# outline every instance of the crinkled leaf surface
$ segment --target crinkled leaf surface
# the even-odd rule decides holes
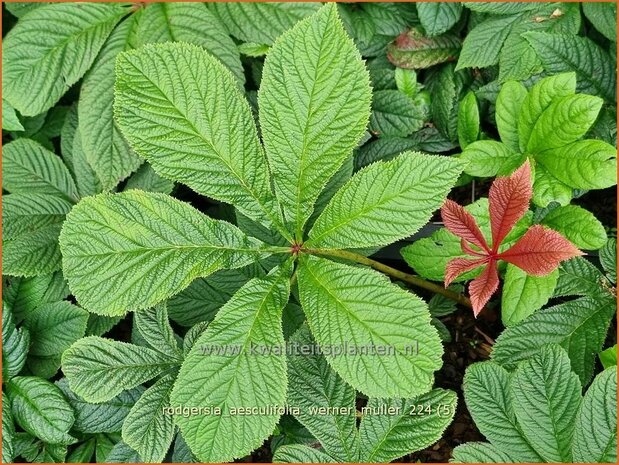
[[[501,307],[501,315],[504,326],[510,326],[520,322],[546,304],[553,293],[558,280],[559,272],[558,270],[544,276],[535,276],[529,275],[524,271],[514,265],[508,264],[503,287]]]

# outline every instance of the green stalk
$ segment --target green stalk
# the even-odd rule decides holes
[[[341,258],[365,265],[370,267],[391,277],[412,285],[444,296],[468,308],[473,308],[470,299],[460,294],[447,289],[442,286],[424,279],[418,276],[406,273],[359,254],[343,250],[317,249],[303,249],[303,252],[315,255],[321,255]]]

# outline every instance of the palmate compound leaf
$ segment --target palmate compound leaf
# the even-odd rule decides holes
[[[59,3],[41,7],[26,14],[9,32],[4,41],[2,62],[3,66],[2,93],[4,98],[23,115],[29,116],[37,115],[52,107],[69,88],[79,80],[92,64],[106,39],[116,24],[128,10],[121,4],[87,3]]]
[[[248,217],[274,227],[285,234],[280,212],[270,186],[267,164],[249,105],[239,89],[237,81],[225,66],[201,47],[184,43],[166,43],[145,46],[138,50],[121,53],[116,60],[116,80],[114,108],[116,121],[132,147],[139,155],[147,159],[159,175],[185,184],[201,194],[232,204]]]
[[[572,446],[573,462],[606,463],[617,463],[617,366],[605,370],[597,376],[585,394],[576,418],[576,424]]]
[[[308,326],[304,325],[290,337],[289,343],[295,352],[288,356],[288,368],[289,388],[287,402],[289,406],[299,408],[300,413],[295,416],[321,444],[325,451],[336,461],[354,462],[358,460],[359,449],[355,412],[356,393],[354,389],[343,381],[332,369],[322,355],[315,353],[309,356],[300,350],[304,347],[316,347]]]
[[[367,395],[377,397],[411,397],[427,392],[432,385],[434,372],[441,366],[442,346],[437,332],[431,324],[427,307],[421,299],[391,283],[385,277],[374,271],[345,265],[312,256],[304,257],[297,273],[299,285],[300,300],[311,330],[318,344],[326,348],[325,355],[332,368],[350,385]]]
[[[286,219],[293,224],[297,239],[301,239],[302,228],[312,212],[314,203],[330,178],[334,175],[349,156],[363,135],[369,119],[371,94],[368,73],[353,41],[348,37],[338,16],[335,3],[323,7],[314,15],[300,22],[276,41],[266,58],[259,95],[259,110],[262,133],[273,177],[277,197],[283,206]]]
[[[193,346],[182,366],[171,395],[171,407],[194,407],[222,410],[202,411],[197,415],[176,416],[175,421],[188,445],[199,460],[206,462],[223,462],[242,457],[258,447],[272,432],[280,417],[280,413],[277,409],[285,406],[287,385],[285,348],[281,324],[282,311],[289,298],[292,263],[288,261],[265,278],[252,279],[237,292],[228,303],[221,308],[214,320]]]
[[[310,233],[305,246],[332,249],[359,248],[373,246],[382,246],[413,234],[427,222],[434,211],[439,208],[462,170],[462,164],[453,158],[425,155],[413,152],[407,152],[388,162],[377,162],[359,171],[336,193],[315,223]]]
[[[236,227],[226,222],[210,219],[189,205],[163,194],[129,191],[118,194],[102,194],[84,199],[67,216],[59,239],[63,257],[63,270],[72,292],[83,307],[95,313],[111,316],[124,314],[129,310],[148,308],[184,289],[197,277],[206,276],[220,269],[241,267],[258,259],[263,255],[261,242],[246,236]]]
[[[62,354],[62,369],[73,392],[87,401],[95,403],[109,401],[124,391],[137,387],[163,373],[177,367],[180,362],[176,359],[170,358],[152,349],[135,345],[94,336],[90,336],[79,340]]]

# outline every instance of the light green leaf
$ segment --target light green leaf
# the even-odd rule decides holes
[[[240,267],[260,258],[260,242],[246,236],[236,227],[226,222],[210,219],[187,204],[162,194],[130,191],[118,194],[102,194],[82,200],[67,217],[60,238],[64,272],[70,287],[80,304],[90,311],[108,316],[125,314],[128,310],[148,308],[174,295],[189,285],[196,277],[208,275],[220,269]]]
[[[374,271],[345,265],[315,257],[310,256],[303,259],[297,273],[301,303],[308,320],[308,324],[318,344],[327,348],[331,353],[324,353],[332,368],[348,383],[368,396],[383,397],[411,397],[429,391],[434,373],[441,365],[442,346],[437,331],[430,325],[430,315],[424,302],[416,296],[389,282],[387,278]],[[336,354],[335,350],[342,350],[343,354]],[[368,345],[377,349],[368,351]],[[367,355],[358,353],[365,350]]]
[[[141,160],[131,149],[122,135],[113,117],[114,84],[115,80],[114,69],[116,57],[121,52],[132,48],[131,40],[136,29],[136,21],[134,15],[120,24],[112,33],[104,45],[92,69],[86,74],[81,88],[78,106],[80,143],[87,161],[101,181],[102,190],[109,191],[139,167]]]
[[[511,457],[503,450],[488,443],[478,442],[471,442],[458,446],[452,451],[453,456],[452,460],[455,463],[516,463],[519,461]]]
[[[504,83],[497,97],[495,115],[496,125],[502,142],[515,152],[520,152],[518,130],[518,126],[519,116],[524,102],[528,93],[524,85],[515,81],[509,81]]]
[[[401,68],[396,68],[394,73],[397,89],[408,97],[412,99],[416,96],[419,90],[417,80],[417,76],[415,71]],[[376,93],[374,91],[373,100],[374,102]]]
[[[20,235],[26,233],[30,233],[35,230],[44,228],[50,225],[62,223],[66,215],[71,209],[73,204],[62,197],[48,194],[22,192],[3,196],[2,211],[3,239],[8,240],[15,239]]]
[[[182,360],[182,351],[179,347],[175,337],[174,332],[169,323],[167,310],[165,304],[161,304],[152,308],[137,312],[134,317],[135,326],[142,337],[153,349],[171,358],[177,358]]]
[[[576,88],[576,75],[573,71],[548,77],[540,80],[532,87],[522,103],[521,109],[518,121],[518,130],[520,151],[524,152],[529,142],[531,135],[538,120],[542,114],[555,99],[575,94]]]
[[[429,37],[441,34],[448,31],[458,22],[462,13],[462,4],[457,2],[449,3],[442,3],[422,2],[416,4],[419,19]]]
[[[233,204],[247,216],[282,230],[280,214],[270,187],[267,163],[260,144],[250,108],[231,72],[203,48],[191,44],[165,43],[146,46],[138,50],[121,53],[116,62],[115,118],[124,135],[137,153],[148,160],[153,168],[160,176],[184,183],[200,194]]]
[[[137,189],[150,192],[158,192],[167,194],[171,193],[174,187],[174,182],[168,179],[163,178],[156,173],[148,163],[143,163],[139,169],[128,178],[123,190]]]
[[[526,158],[526,155],[515,152],[506,144],[492,140],[480,140],[472,143],[466,146],[462,153],[461,158],[467,162],[465,166],[465,171],[468,175],[483,177],[490,177],[509,174],[523,163]]]
[[[291,28],[300,20],[316,11],[321,5],[312,3],[214,3],[206,4],[220,19],[227,29],[229,33],[241,41],[259,43],[270,45],[283,33]]]
[[[405,137],[422,128],[425,120],[428,119],[427,110],[402,92],[398,90],[378,90],[373,93],[372,100],[372,112],[369,122],[369,130],[374,134],[381,137],[386,136]]]
[[[596,250],[601,248],[607,241],[607,236],[604,227],[594,215],[590,212],[581,207],[574,205],[566,205],[568,206],[559,207],[549,212],[543,219],[541,223],[557,231],[574,244],[577,248],[588,250]]]
[[[461,172],[461,164],[453,158],[425,155],[413,152],[408,152],[388,162],[377,162],[359,171],[336,193],[315,223],[309,234],[306,246],[330,249],[358,248],[385,245],[413,234],[428,222],[433,212],[441,206],[448,192],[452,188]]]
[[[476,25],[468,34],[464,40],[456,68],[457,70],[469,67],[476,67],[481,68],[493,65],[498,63],[500,50],[514,25],[520,18],[519,14],[500,17],[492,17]]]
[[[13,416],[16,423],[27,432],[47,443],[58,444],[70,444],[76,441],[68,433],[74,422],[74,412],[64,397],[60,389],[46,380],[36,377],[26,377],[22,376],[11,379],[7,386],[7,393],[11,402]]]
[[[52,107],[69,88],[78,81],[91,66],[107,37],[121,17],[129,11],[120,4],[88,3],[79,5],[72,3],[59,3],[40,7],[21,18],[4,38],[3,55],[2,60],[3,64],[2,95],[9,103],[23,115],[30,116],[37,115]]]
[[[354,389],[348,385],[332,370],[323,356],[314,352],[309,355],[304,354],[303,350],[316,347],[316,343],[312,337],[307,326],[303,325],[298,331],[291,336],[289,343],[294,352],[288,356],[288,373],[289,385],[287,403],[291,407],[300,409],[300,414],[295,416],[321,444],[324,449],[335,461],[354,462],[358,460],[358,439],[355,414],[356,410],[356,394]]]
[[[617,463],[617,366],[605,370],[596,377],[584,396],[582,403],[575,419],[576,423],[572,448],[574,462],[597,463]]]
[[[87,401],[96,403],[111,400],[123,391],[131,389],[173,368],[178,365],[178,361],[164,356],[158,352],[144,347],[94,336],[89,336],[78,341],[63,353],[62,360],[62,369],[73,392]]]
[[[71,390],[67,379],[63,378],[55,383],[61,390],[75,413],[75,421],[73,429],[82,433],[90,434],[101,433],[111,433],[118,432],[122,429],[123,422],[132,407],[144,392],[144,388],[140,387],[122,392],[117,396],[105,402],[95,404],[85,401]]]
[[[517,424],[510,385],[510,375],[504,368],[493,362],[476,363],[467,368],[463,383],[464,395],[468,409],[479,431],[498,449],[507,453],[523,462],[540,462],[541,458],[524,435]]]
[[[266,55],[270,49],[270,46],[266,44],[253,43],[249,42],[250,43],[242,43],[237,46],[239,52],[243,55],[250,57],[256,58],[261,57]]]
[[[50,302],[56,302],[65,299],[69,294],[69,290],[60,271],[55,273],[28,278],[14,278],[9,281],[7,286],[3,286],[3,301],[7,303],[11,308],[17,322],[21,322],[34,310],[41,305]]]
[[[606,51],[603,50],[590,39],[576,35],[539,32],[528,32],[523,35],[536,51],[542,62],[546,71],[553,74],[571,71],[575,71],[578,77],[578,90],[589,94],[598,95],[610,101],[616,101],[616,81],[615,64]]]
[[[361,421],[359,434],[361,443],[360,462],[371,462],[388,463],[407,454],[420,450],[430,446],[439,440],[455,415],[457,400],[457,395],[452,391],[440,389],[435,389],[414,399],[369,399],[367,406],[367,410]],[[397,413],[393,414],[381,413],[390,408]]]
[[[611,320],[616,311],[614,300],[609,297],[601,298],[584,297],[540,310],[516,325],[507,328],[497,339],[491,355],[492,359],[508,369],[512,369],[519,361],[528,359],[549,344],[559,344],[566,349],[571,360],[572,370],[578,374],[583,385],[591,379],[596,355],[601,349]]]
[[[582,6],[584,14],[594,26],[601,33],[612,42],[617,42],[617,26],[616,22],[617,12],[617,6],[613,3],[587,3],[583,2]]]
[[[273,457],[273,463],[333,463],[335,459],[322,451],[306,445],[298,444],[291,444],[287,445],[283,445],[277,449]]]
[[[2,103],[2,129],[8,131],[24,131],[24,128],[21,123],[16,113],[14,108],[7,102],[3,98]]]
[[[479,110],[474,92],[470,91],[460,102],[458,110],[458,122],[457,129],[459,142],[462,149],[464,149],[470,144],[474,142],[478,139],[480,127],[480,123]]]
[[[3,273],[7,275],[29,277],[51,273],[61,268],[61,258],[60,251],[58,247],[58,239],[61,228],[61,224],[52,224],[42,228],[22,234],[9,240],[4,241],[2,247],[2,255]]]
[[[573,188],[560,181],[541,164],[537,164],[535,168],[535,177],[533,185],[533,203],[541,207],[547,207],[551,202],[556,202],[562,205],[566,205],[570,203],[573,193]]]
[[[302,21],[276,41],[266,58],[259,96],[259,109],[262,134],[271,168],[277,197],[282,205],[287,220],[293,224],[297,239],[301,239],[302,228],[312,212],[314,203],[327,182],[338,170],[363,136],[369,117],[371,94],[368,73],[353,42],[347,35],[338,16],[335,3],[323,7],[314,15]]]
[[[552,296],[559,276],[559,271],[556,270],[549,274],[544,276],[536,276],[530,275],[514,265],[508,264],[504,282],[501,305],[501,315],[504,326],[511,326],[523,320],[544,306]]]
[[[533,3],[517,2],[464,2],[463,5],[473,11],[481,13],[487,13],[497,15],[510,15],[537,8],[537,4]]]
[[[231,70],[241,85],[245,82],[245,78],[238,51],[234,41],[229,37],[224,24],[202,3],[153,3],[148,5],[142,10],[138,20],[138,27],[136,31],[137,48],[147,43],[157,43],[174,41],[194,44],[202,47],[218,59]]]
[[[25,325],[29,330],[31,338],[29,354],[36,356],[46,356],[59,355],[85,334],[88,317],[88,312],[66,301],[44,304],[28,315],[25,321]]]
[[[37,143],[29,139],[20,138],[3,146],[2,160],[3,188],[12,193],[35,193],[59,196],[70,202],[76,202],[79,198],[75,184],[69,172],[60,158]]]
[[[28,330],[24,328],[17,328],[14,321],[12,311],[3,301],[2,320],[2,371],[4,382],[19,374],[25,363],[28,352],[30,340]]]
[[[116,443],[105,458],[104,461],[107,463],[142,463],[141,458],[137,452],[123,441],[118,441],[120,442]]]
[[[570,187],[580,189],[600,189],[612,186],[617,183],[617,153],[615,147],[600,140],[581,140],[565,146],[550,150],[546,150],[535,157],[551,175]]]
[[[617,365],[617,343],[615,345],[604,350],[599,353],[598,352],[598,356],[602,365],[605,369]]]
[[[291,261],[265,278],[255,278],[242,287],[218,313],[215,319],[194,345],[182,366],[171,396],[171,406],[211,408],[221,408],[220,414],[203,413],[199,415],[174,417],[188,446],[200,461],[211,462],[230,461],[248,454],[260,445],[272,432],[280,417],[280,413],[275,409],[285,406],[287,385],[284,340],[281,327],[282,310],[288,300],[290,289]],[[239,414],[231,409],[257,409],[250,414]]]
[[[14,440],[15,428],[13,421],[13,416],[11,410],[11,404],[7,395],[2,391],[2,463],[13,463],[15,456]]]
[[[614,283],[618,280],[616,279],[617,269],[617,242],[616,238],[609,238],[605,245],[600,249],[599,254],[599,258],[602,266],[606,272],[610,280]]]
[[[569,358],[563,349],[555,345],[546,345],[535,357],[520,364],[513,375],[511,386],[511,393],[515,414],[519,425],[528,441],[546,462],[567,462],[572,462],[571,445],[576,417],[581,401],[581,384],[576,374],[571,371]]]
[[[173,416],[165,413],[163,409],[169,405],[170,394],[176,377],[175,374],[168,374],[146,390],[135,404],[125,419],[122,428],[122,435],[124,442],[137,451],[141,459],[146,463],[158,463],[162,462],[173,440],[175,429]]]
[[[527,152],[536,153],[546,150],[562,147],[581,138],[589,129],[595,121],[603,103],[603,99],[584,94],[579,94],[563,97],[553,101],[541,115],[536,122],[527,145]]]

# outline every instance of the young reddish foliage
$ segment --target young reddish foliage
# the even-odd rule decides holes
[[[527,212],[532,195],[531,174],[530,164],[527,160],[523,165],[510,176],[496,179],[490,189],[489,196],[489,208],[492,239],[492,246],[488,245],[474,217],[458,204],[450,200],[446,201],[441,210],[442,219],[448,230],[462,239],[462,250],[473,258],[455,258],[446,265],[445,282],[446,287],[461,274],[486,264],[481,274],[470,283],[469,290],[474,312],[476,317],[499,286],[498,260],[504,260],[520,268],[529,274],[537,276],[548,274],[558,267],[560,262],[583,254],[574,245],[557,232],[539,225],[533,225],[509,250],[499,253],[499,247],[515,225]]]

